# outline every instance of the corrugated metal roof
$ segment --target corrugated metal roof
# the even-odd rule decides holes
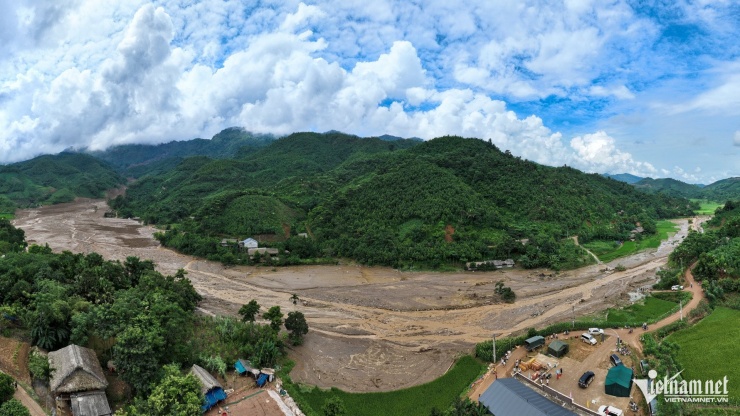
[[[95,391],[78,394],[74,394],[70,396],[71,402],[72,414],[75,416],[106,416],[113,415],[104,391]]]
[[[491,413],[498,416],[577,416],[575,413],[547,399],[532,389],[515,379],[511,378],[502,378],[495,381],[481,396],[479,401],[486,406]]]

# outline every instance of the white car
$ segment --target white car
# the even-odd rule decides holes
[[[676,291],[683,290],[683,286],[681,285],[675,285],[671,287],[671,290]]]
[[[588,331],[589,334],[594,335],[600,335],[604,334],[604,330],[599,328],[589,328]]]
[[[582,341],[591,345],[595,345],[597,344],[597,340],[591,335],[587,333],[583,333],[581,336],[581,339]]]
[[[600,415],[617,416],[621,416],[623,415],[623,411],[619,409],[612,406],[603,405],[598,408],[597,413]]]

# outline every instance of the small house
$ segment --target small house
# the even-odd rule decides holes
[[[260,247],[258,241],[252,238],[247,238],[244,240],[239,242],[239,246],[245,249],[250,249],[256,248]]]
[[[49,363],[52,374],[50,382],[50,390],[56,398],[57,405],[60,409],[69,408],[74,416],[105,416],[113,415],[104,392],[108,384],[102,368],[94,351],[90,349],[78,346],[74,344],[48,354]]]
[[[193,365],[190,372],[192,374],[198,379],[201,385],[201,391],[205,398],[205,403],[201,406],[201,410],[205,412],[227,397],[222,387],[218,382],[208,371],[197,365]]]
[[[548,354],[559,358],[565,355],[569,350],[569,345],[561,340],[554,340],[549,344],[548,349]]]
[[[545,344],[545,338],[541,336],[536,336],[529,338],[524,341],[524,345],[527,350],[527,351],[531,351]]]

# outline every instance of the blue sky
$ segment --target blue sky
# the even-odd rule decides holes
[[[502,149],[543,164],[573,166],[589,172],[628,173],[654,177],[671,177],[693,183],[708,183],[740,173],[740,3],[733,1],[433,1],[181,1],[75,1],[0,0],[0,163],[8,163],[71,147],[101,149],[120,143],[153,143],[211,136],[227,126],[241,126],[253,132],[282,133],[337,130],[364,136],[387,134],[428,139],[447,134],[490,139]]]

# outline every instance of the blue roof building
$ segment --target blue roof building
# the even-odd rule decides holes
[[[577,414],[549,400],[531,388],[525,385],[520,381],[513,378],[500,378],[491,384],[491,385],[481,396],[479,400],[493,415],[500,416],[577,416]]]

